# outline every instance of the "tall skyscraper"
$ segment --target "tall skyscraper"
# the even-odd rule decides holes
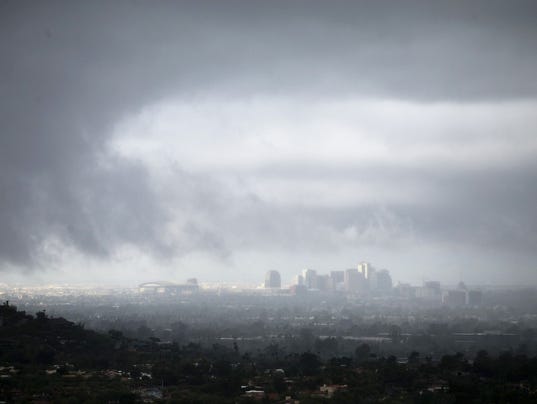
[[[265,288],[277,289],[281,288],[281,278],[279,272],[274,270],[271,270],[266,273],[264,285]]]
[[[358,271],[363,274],[364,278],[366,279],[370,279],[375,271],[375,270],[371,264],[367,262],[363,262],[358,265]]]
[[[304,269],[302,275],[304,279],[304,285],[309,289],[316,289],[317,287],[317,274],[315,270],[309,269]]]
[[[344,282],[344,271],[331,271],[330,274],[330,276],[335,284]]]
[[[369,290],[376,290],[377,288],[377,276],[376,271],[370,263],[366,262],[363,262],[358,265],[358,270],[363,276],[366,280],[366,284]]]
[[[325,274],[321,275],[317,275],[316,279],[317,283],[317,289],[318,289],[323,292],[327,292],[333,290],[333,284],[331,279],[329,275]]]
[[[342,290],[344,287],[344,280],[345,278],[344,271],[331,271],[330,273],[330,277],[332,290]]]
[[[363,292],[365,280],[362,273],[360,273],[356,268],[352,268],[346,270],[344,274],[344,279],[345,289],[350,292]]]
[[[388,270],[384,269],[377,272],[377,290],[381,291],[382,292],[387,292],[391,290],[393,285],[392,284],[392,279],[390,275]]]

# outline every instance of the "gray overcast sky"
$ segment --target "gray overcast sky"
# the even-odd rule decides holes
[[[533,1],[354,1],[216,1],[171,2],[3,1],[0,7],[0,265],[5,281],[85,281],[128,284],[155,279],[183,280],[193,275],[204,281],[261,282],[266,269],[279,269],[285,281],[307,266],[323,271],[352,267],[362,260],[390,269],[395,280],[418,282],[425,278],[457,283],[460,277],[470,283],[537,283],[537,3]]]

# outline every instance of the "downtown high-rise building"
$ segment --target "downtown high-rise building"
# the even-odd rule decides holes
[[[377,288],[377,274],[375,269],[370,263],[366,262],[363,262],[358,265],[358,272],[360,272],[366,280],[366,284],[368,289],[371,290],[376,290]]]
[[[265,288],[276,289],[280,289],[281,287],[281,280],[280,273],[275,270],[271,270],[266,273],[264,285]]]
[[[340,270],[335,270],[337,271],[330,271],[330,278],[332,290],[343,290],[344,288],[345,272]]]
[[[381,292],[387,292],[391,291],[393,286],[392,281],[392,279],[388,270],[384,269],[379,271],[376,274],[377,290]]]
[[[334,290],[333,284],[330,275],[326,274],[322,274],[324,275],[317,275],[316,280],[317,285],[317,289],[322,292],[328,292]]]
[[[365,280],[363,274],[359,272],[356,268],[347,269],[344,273],[344,281],[345,289],[349,292],[362,292],[364,288]]]
[[[304,281],[304,285],[309,289],[317,289],[317,273],[315,270],[311,269],[307,269],[303,270],[302,275]]]

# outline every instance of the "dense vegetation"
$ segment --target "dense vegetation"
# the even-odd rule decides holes
[[[376,356],[367,344],[358,344],[353,355],[326,359],[315,350],[334,342],[330,340],[314,340],[313,349],[303,352],[288,352],[275,343],[254,352],[241,352],[236,343],[232,348],[217,344],[207,346],[191,343],[181,346],[151,337],[145,340],[129,338],[115,330],[103,335],[61,318],[49,318],[43,311],[31,316],[6,303],[0,306],[0,399],[9,402],[118,402],[238,402],[298,400],[302,403],[331,401],[338,402],[420,402],[424,403],[537,402],[537,358],[531,358],[522,353],[505,352],[495,357],[482,350],[473,358],[466,358],[463,354],[445,355],[438,361],[414,351],[404,358]]]

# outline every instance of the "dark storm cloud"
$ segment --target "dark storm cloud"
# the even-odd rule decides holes
[[[52,237],[91,255],[106,256],[123,242],[166,255],[187,247],[224,250],[222,238],[198,222],[186,223],[184,230],[193,240],[170,240],[163,230],[170,221],[170,208],[156,192],[143,166],[110,154],[105,147],[113,125],[125,115],[167,97],[246,97],[258,94],[322,96],[343,96],[404,98],[422,102],[447,100],[457,102],[535,97],[537,93],[536,67],[537,9],[535,2],[396,2],[229,2],[150,3],[146,2],[37,2],[4,1],[0,6],[0,258],[11,263],[29,265],[39,262],[42,243]],[[492,215],[516,209],[519,215],[505,219],[520,224],[534,194],[527,190],[513,206],[510,190],[490,195],[495,201]],[[448,209],[427,214],[421,225],[426,234],[453,228],[450,216],[459,218],[464,226],[465,208]],[[178,209],[193,204],[210,213],[213,207],[204,207],[204,192],[195,185],[183,189]],[[259,213],[252,207],[252,216],[271,218],[269,207]],[[534,179],[521,175],[525,186],[534,185]],[[182,181],[196,183],[196,178],[183,173]],[[452,183],[464,187],[466,182],[456,179]],[[275,229],[276,234],[286,233],[284,229]],[[257,230],[252,219],[252,236]],[[534,233],[534,221],[527,224]],[[453,238],[461,235],[453,229]]]
[[[237,199],[221,199],[222,193],[213,193],[209,199],[213,202],[210,207],[204,205],[203,210],[207,215],[208,232],[226,235],[225,243],[232,248],[254,248],[298,250],[336,250],[351,244],[361,247],[375,244],[385,247],[402,246],[409,237],[419,243],[434,243],[450,248],[461,245],[483,251],[512,252],[533,255],[537,241],[537,216],[533,214],[534,203],[537,199],[537,162],[523,161],[518,165],[506,168],[446,168],[441,166],[419,167],[407,167],[384,165],[358,165],[334,168],[330,165],[307,166],[301,165],[283,167],[287,180],[300,184],[312,178],[321,181],[326,192],[331,192],[331,181],[345,179],[343,186],[351,188],[373,183],[382,184],[383,188],[396,190],[399,195],[410,194],[409,198],[380,198],[335,206],[292,204],[285,206],[272,205],[253,196]],[[261,180],[267,176],[278,175],[278,168],[258,169],[256,179]],[[345,234],[351,228],[355,236],[345,240]]]
[[[442,167],[412,168],[374,166],[349,170],[347,174],[341,173],[338,178],[346,176],[350,179],[349,184],[363,182],[382,182],[386,188],[395,188],[402,194],[415,192],[413,184],[419,184],[421,191],[410,201],[388,201],[378,204],[369,203],[329,210],[316,209],[313,213],[320,221],[333,226],[341,231],[350,225],[355,226],[359,234],[365,232],[372,226],[382,226],[384,222],[393,239],[410,235],[420,242],[433,242],[450,246],[463,245],[489,250],[533,254],[537,243],[537,216],[533,213],[534,203],[537,199],[537,164],[533,161],[523,161],[515,167],[478,169],[446,169]]]

